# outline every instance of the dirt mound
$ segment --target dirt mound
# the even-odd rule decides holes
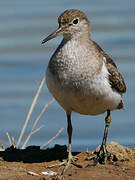
[[[90,179],[99,180],[125,180],[129,179],[134,180],[135,178],[135,148],[130,148],[122,146],[115,142],[112,142],[107,145],[107,164],[103,165],[98,164],[97,166],[85,168],[88,163],[92,163],[92,161],[86,161],[85,158],[89,156],[92,156],[99,150],[99,146],[94,152],[75,152],[72,154],[78,158],[78,163],[83,165],[83,168],[77,168],[71,165],[66,174],[62,176],[60,175],[63,167],[55,167],[50,169],[46,167],[52,164],[57,163],[62,160],[67,158],[67,147],[65,146],[55,145],[54,148],[44,150],[40,150],[40,147],[36,146],[30,146],[23,150],[18,149],[14,149],[13,147],[8,148],[4,151],[0,151],[0,179],[3,180],[12,179],[21,180],[25,180],[29,179],[30,180],[34,179],[43,180],[53,179],[61,180],[59,179],[74,180],[74,179],[81,180],[92,180]],[[58,174],[54,176],[47,176],[42,174],[42,172],[48,173],[48,171],[52,171]]]

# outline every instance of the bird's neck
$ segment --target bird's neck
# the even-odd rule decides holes
[[[90,32],[88,31],[84,31],[86,32],[81,32],[68,34],[64,34],[64,39],[67,41],[71,40],[74,41],[80,41],[84,40],[82,41],[89,40],[90,40]]]

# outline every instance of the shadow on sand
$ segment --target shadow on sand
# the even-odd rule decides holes
[[[17,149],[12,146],[11,147],[6,149],[5,151],[1,151],[0,153],[0,157],[4,159],[3,160],[11,162],[16,161],[14,162],[19,162],[21,161],[27,163],[34,163],[45,162],[49,162],[55,160],[60,160],[60,161],[67,158],[68,154],[67,151],[67,147],[65,144],[64,146],[58,145],[57,144],[52,148],[48,148],[44,150],[42,150],[41,151],[40,146],[30,146],[23,150],[19,149]],[[74,156],[80,153],[78,152],[74,152],[73,154]]]

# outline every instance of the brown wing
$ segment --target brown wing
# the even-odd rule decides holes
[[[118,70],[116,65],[113,61],[103,50],[97,43],[93,41],[93,42],[96,47],[103,55],[106,59],[106,65],[109,73],[109,77],[110,83],[112,88],[116,90],[117,92],[121,93],[125,93],[126,91],[126,86],[124,80],[122,76]]]

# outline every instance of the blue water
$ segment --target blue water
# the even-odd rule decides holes
[[[108,141],[116,141],[124,145],[131,146],[135,146],[135,115],[134,117],[135,97],[134,95],[135,91],[135,46],[135,1],[123,0],[101,0],[88,0],[82,1],[80,0],[70,1],[28,0],[19,1],[17,0],[8,0],[4,1],[0,0],[0,75],[0,132],[0,141],[2,140],[6,146],[9,146],[8,140],[6,135],[6,131],[17,140],[23,125],[29,109],[40,82],[44,75],[50,57],[60,42],[61,41],[61,37],[56,38],[44,45],[41,44],[42,39],[55,30],[58,25],[57,22],[57,18],[65,9],[74,8],[83,10],[91,21],[92,39],[99,43],[104,50],[114,59],[126,81],[127,87],[127,92],[124,96],[125,110],[112,112],[112,117],[113,117],[108,137]],[[98,116],[84,116],[77,114],[73,114],[72,118],[73,128],[73,151],[85,151],[87,148],[91,150],[101,143],[104,127],[104,122],[105,114]],[[65,113],[59,105],[56,102],[48,108],[38,123],[38,127],[43,124],[46,126],[37,133],[38,134],[33,135],[27,145],[41,145],[46,142],[57,133],[60,128],[64,127],[64,130],[60,136],[52,142],[50,146],[52,146],[56,143],[61,144],[67,144],[66,121]],[[45,104],[49,102],[52,98],[45,85],[44,86],[21,143],[22,145],[29,132],[33,122]]]

